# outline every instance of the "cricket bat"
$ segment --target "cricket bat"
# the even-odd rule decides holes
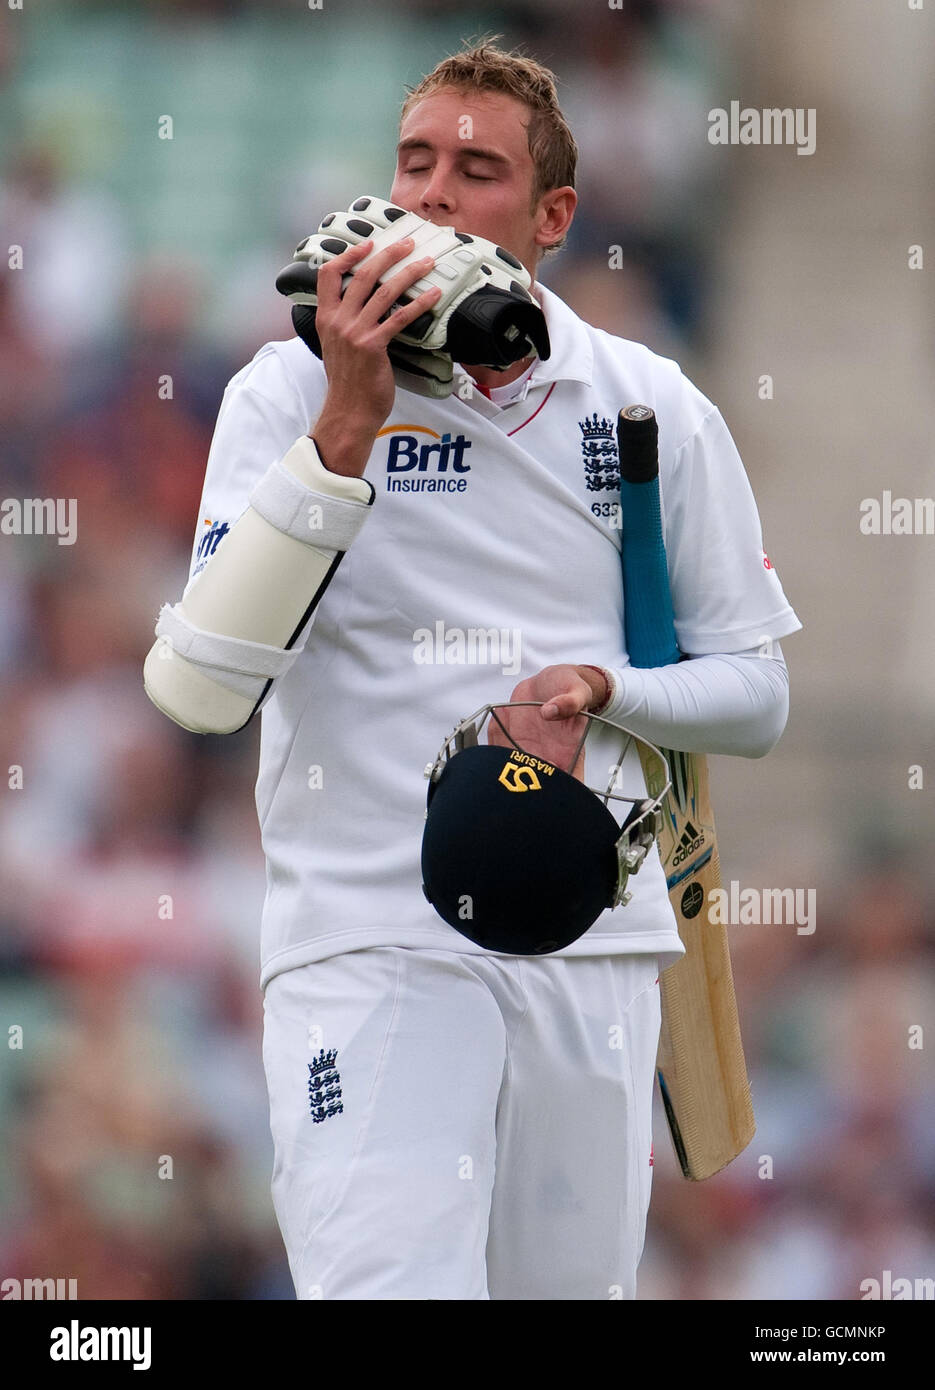
[[[708,922],[708,892],[721,886],[716,830],[710,799],[706,757],[702,754],[662,749],[670,767],[672,786],[663,805],[663,826],[657,843],[685,955],[661,973],[662,1023],[657,1058],[657,1077],[674,1146],[684,1177],[697,1181],[719,1172],[748,1145],[756,1129],[737,1012],[726,927]],[[634,405],[620,410],[617,421],[626,643],[632,665],[646,669],[680,661],[662,531],[658,470],[658,423],[648,406]],[[665,770],[654,752],[639,747],[649,795],[656,796],[665,784]]]

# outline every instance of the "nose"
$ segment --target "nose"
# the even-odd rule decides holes
[[[450,176],[440,164],[436,164],[419,196],[420,215],[430,221],[434,215],[450,216],[454,211],[455,206]]]

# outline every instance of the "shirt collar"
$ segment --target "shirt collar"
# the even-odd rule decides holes
[[[540,302],[546,320],[551,348],[551,355],[547,361],[535,360],[533,375],[535,386],[561,380],[574,380],[588,386],[592,384],[593,362],[593,350],[586,324],[558,295],[540,282],[536,282],[533,292]]]

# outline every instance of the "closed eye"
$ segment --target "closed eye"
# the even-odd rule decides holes
[[[411,166],[405,171],[405,175],[409,175],[428,171],[429,166]],[[494,181],[493,176],[484,176],[465,172],[465,177],[478,181]]]

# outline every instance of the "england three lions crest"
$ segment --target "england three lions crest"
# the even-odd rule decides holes
[[[327,1053],[321,1048],[317,1059],[308,1065],[308,1089],[310,1112],[314,1123],[318,1124],[337,1114],[343,1113],[341,1078],[336,1067],[337,1049],[330,1049]]]
[[[617,492],[620,484],[618,454],[613,422],[605,418],[598,418],[596,411],[593,416],[578,424],[582,434],[582,453],[585,472],[585,479],[588,490],[598,492],[605,490]]]

